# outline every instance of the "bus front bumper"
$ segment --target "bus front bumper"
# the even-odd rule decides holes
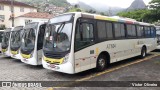
[[[11,54],[11,57],[15,59],[21,60],[21,58],[22,58],[20,54],[15,54],[17,55]]]
[[[38,65],[42,65],[37,63],[39,62],[36,61],[39,61],[34,58],[31,58],[27,59],[22,57],[21,60],[22,62],[30,65],[36,65],[34,66]]]
[[[9,51],[5,51],[7,52],[2,52],[2,55],[5,57],[10,57],[11,55]]]
[[[64,64],[59,65],[51,64],[48,63],[42,59],[42,64],[44,68],[55,71],[69,74],[74,74],[75,72],[74,73],[74,68],[70,62],[68,62]]]

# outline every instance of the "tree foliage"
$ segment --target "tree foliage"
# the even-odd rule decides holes
[[[141,10],[138,10],[126,12],[121,12],[117,14],[120,16],[130,18],[136,19],[138,21],[144,21],[144,17],[150,13],[150,11],[145,9]]]
[[[76,5],[73,5],[75,6],[71,8],[67,11],[70,12],[82,12],[83,10],[78,7],[80,6]]]
[[[152,0],[149,4],[149,8],[148,9],[138,10],[131,11],[127,12],[122,12],[118,13],[119,16],[131,18],[136,19],[138,21],[143,21],[151,23],[156,22],[159,20],[160,20],[160,0]]]
[[[44,2],[49,2],[47,3],[52,4],[60,7],[64,7],[69,5],[70,4],[66,1],[68,0],[15,0],[18,1],[23,2],[28,4],[35,5],[36,3],[36,6],[42,4],[44,4]]]

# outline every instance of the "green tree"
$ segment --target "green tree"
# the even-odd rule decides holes
[[[67,11],[70,12],[82,12],[82,11],[79,6],[80,5],[73,5],[75,6],[71,8]]]
[[[118,13],[118,16],[130,18],[135,19],[138,21],[143,21],[147,22],[150,20],[144,18],[147,17],[150,13],[150,11],[146,9],[142,9],[144,10],[137,10],[126,12],[122,12]]]
[[[153,0],[148,4],[150,4],[149,7],[150,8],[153,19],[153,21],[157,21],[160,20],[160,0]]]
[[[90,13],[95,13],[97,12],[91,9],[85,12]]]

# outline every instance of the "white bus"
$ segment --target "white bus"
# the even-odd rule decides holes
[[[103,16],[99,15],[78,12],[74,13],[69,13],[60,15],[49,20],[49,22],[46,28],[45,38],[44,42],[43,51],[42,64],[44,68],[56,71],[65,73],[72,74],[95,68],[99,71],[101,71],[105,70],[106,66],[111,63],[117,62],[122,60],[140,55],[143,59],[145,57],[147,53],[155,49],[156,47],[156,40],[155,29],[154,25],[139,22],[135,21],[122,19],[118,19],[111,17]]]
[[[156,30],[157,42],[157,49],[160,49],[160,26],[156,26]]]
[[[23,62],[27,64],[34,65],[40,65],[43,63],[41,62],[42,56],[42,52],[43,42],[45,31],[46,23],[44,22],[33,22],[28,24],[24,27],[24,31],[22,39],[22,43],[20,52],[22,57],[21,60]]]
[[[8,28],[6,29],[5,29],[2,40],[2,45],[1,46],[2,50],[2,54],[5,56],[10,57],[11,55],[10,49],[10,45],[11,31],[14,29],[12,28]]]
[[[12,58],[20,60],[21,58],[20,51],[21,43],[23,32],[23,26],[18,26],[14,28],[11,35],[11,41],[10,42],[11,46],[10,44],[11,56]]]
[[[4,30],[0,30],[0,53],[2,50],[1,46],[2,42],[2,41]]]

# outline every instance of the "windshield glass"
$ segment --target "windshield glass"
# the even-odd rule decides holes
[[[1,31],[3,32],[0,32],[0,44],[2,42],[3,34],[5,32]]]
[[[71,38],[72,27],[72,23],[71,21],[65,22],[67,21],[60,23],[55,23],[56,21],[50,21],[50,22],[47,26],[46,28],[45,39],[44,45],[45,51],[47,48],[47,50],[55,52],[65,52],[70,50]],[[56,19],[50,19],[53,20],[58,20]],[[55,22],[53,23],[51,22],[53,22]]]
[[[13,31],[12,30],[11,39],[11,48],[19,48],[21,45],[21,39],[23,27],[15,27]]]
[[[36,35],[36,31],[38,26],[38,23],[37,22],[28,24],[24,27],[24,31],[22,39],[22,47],[20,47],[24,50],[33,50],[34,48]]]
[[[6,29],[7,32],[4,32],[2,40],[2,48],[7,48],[9,44],[10,32],[11,29]]]

